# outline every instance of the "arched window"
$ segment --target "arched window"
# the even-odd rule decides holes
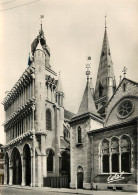
[[[78,130],[78,143],[82,143],[81,128],[79,125]]]
[[[123,136],[121,139],[121,171],[128,172],[130,172],[131,162],[130,156],[131,158],[130,154],[130,150],[131,146],[130,140],[127,136]]]
[[[48,154],[47,159],[47,171],[53,171],[53,159],[54,153],[51,149],[47,151],[47,156]]]
[[[104,173],[108,173],[109,171],[109,141],[107,140],[103,140],[102,143],[102,170],[103,168],[102,172]]]
[[[51,123],[51,113],[49,109],[47,110],[46,111],[46,130],[52,130]]]
[[[117,138],[113,138],[111,141],[111,160],[112,158],[111,162],[112,168],[112,172],[119,172],[119,143]]]
[[[130,173],[131,171],[131,147],[132,147],[130,138],[126,135],[122,135],[120,140],[119,142],[119,138],[114,137],[108,141],[107,139],[103,139],[100,146],[100,154],[101,154],[100,158],[101,172],[104,173],[118,173],[123,172]]]

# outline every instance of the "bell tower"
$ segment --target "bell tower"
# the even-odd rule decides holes
[[[95,102],[97,110],[98,108],[98,113],[103,117],[105,117],[105,107],[107,103],[113,94],[116,87],[116,83],[114,74],[112,58],[111,57],[111,53],[109,45],[107,33],[106,16],[105,17],[105,29],[103,42],[100,59],[98,71],[96,83],[94,96],[95,98]]]

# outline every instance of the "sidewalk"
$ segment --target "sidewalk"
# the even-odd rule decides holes
[[[89,195],[100,195],[102,192],[102,195],[112,195],[110,194],[115,195],[127,195],[125,194],[132,195],[137,195],[137,193],[131,192],[114,191],[99,191],[101,190],[97,191],[93,190],[77,189],[60,188],[54,188],[42,187],[44,188],[39,188],[40,189],[42,189],[46,191],[56,192],[65,193],[65,192],[69,194],[78,194],[82,195],[80,194]],[[36,190],[39,189],[37,187]]]
[[[114,191],[99,191],[101,190],[97,191],[93,190],[77,189],[63,188],[57,188],[41,187],[33,187],[27,186],[23,187],[19,185],[11,185],[13,186],[5,185],[1,185],[0,187],[14,188],[19,189],[29,190],[50,192],[57,192],[62,194],[63,193],[74,194],[78,194],[82,195],[80,194],[89,195],[100,195],[102,192],[102,195],[128,195],[126,194],[131,195],[137,195],[137,193],[135,192],[130,192]]]

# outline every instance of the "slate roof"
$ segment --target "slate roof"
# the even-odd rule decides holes
[[[75,114],[67,110],[64,110],[64,118],[70,120]]]
[[[60,141],[60,148],[69,148],[70,145],[69,142],[68,142],[63,138],[61,136]]]
[[[104,88],[108,87],[105,85],[107,85],[106,80],[107,77],[112,77],[114,80],[114,75],[113,64],[112,60],[111,55],[109,44],[107,33],[106,27],[105,29],[103,43],[101,53],[99,65],[97,77],[95,91],[95,97],[96,101],[99,97],[98,96],[99,86],[100,82],[102,86]],[[105,95],[106,95],[106,94],[102,94]],[[110,69],[109,67],[110,65]],[[104,92],[106,93],[106,91]],[[115,81],[114,82],[115,84]]]
[[[90,89],[90,85],[89,82],[87,82],[85,90],[83,96],[80,106],[78,111],[77,116],[82,115],[86,113],[91,113],[95,115],[98,115],[96,109],[93,97]]]

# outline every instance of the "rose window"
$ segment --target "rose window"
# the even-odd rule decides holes
[[[118,115],[120,118],[124,118],[127,117],[132,113],[133,109],[134,106],[132,101],[130,100],[126,100],[124,101],[119,105],[118,110]]]

